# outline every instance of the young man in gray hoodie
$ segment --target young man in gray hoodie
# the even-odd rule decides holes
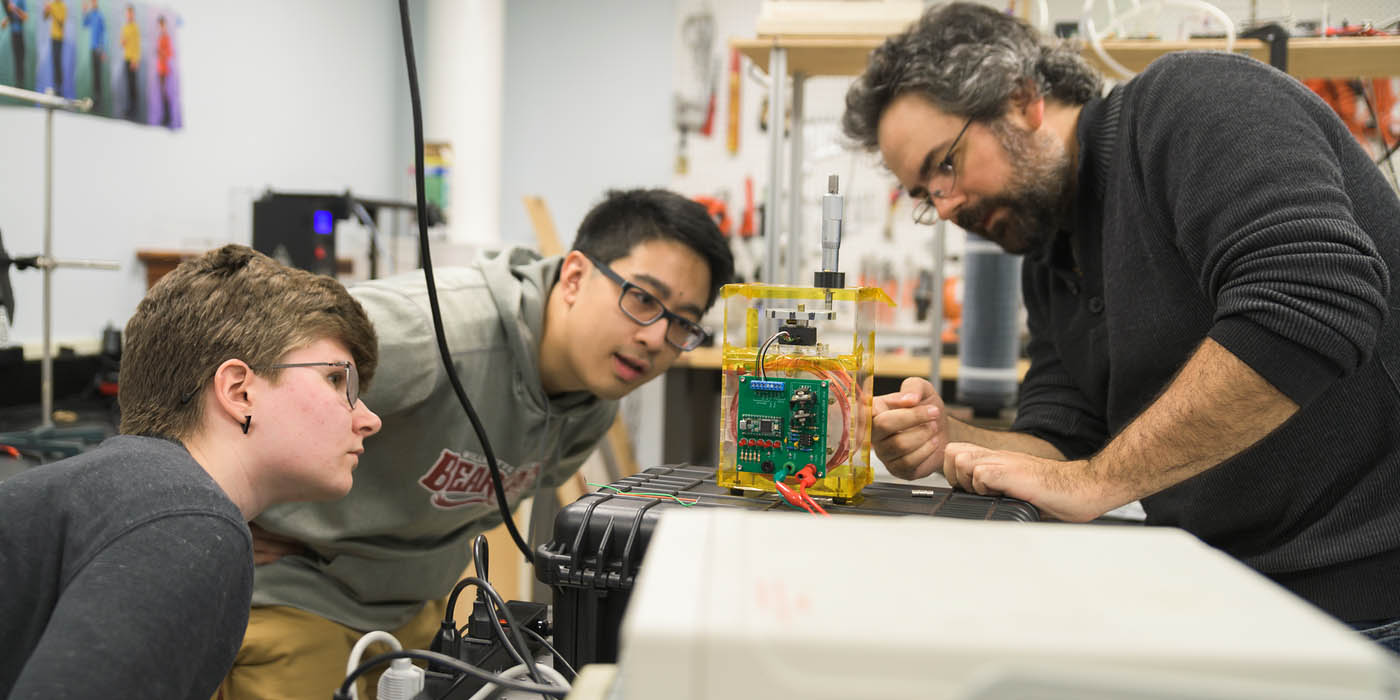
[[[222,698],[323,698],[343,680],[350,648],[367,630],[390,630],[408,648],[426,648],[443,617],[444,598],[469,564],[471,538],[501,523],[484,452],[448,381],[437,350],[423,274],[416,272],[351,288],[380,333],[380,362],[374,390],[365,398],[381,415],[384,428],[369,444],[349,496],[337,502],[270,509],[254,524],[258,555],[252,613],[238,660],[221,688]],[[702,206],[664,189],[612,192],[583,219],[571,253],[547,259],[520,247],[485,256],[471,267],[434,271],[441,309],[456,369],[491,441],[511,506],[541,485],[553,488],[575,472],[604,436],[616,415],[616,400],[668,369],[680,354],[704,339],[698,322],[732,274],[733,262],[725,240]]]

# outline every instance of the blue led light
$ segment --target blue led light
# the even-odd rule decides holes
[[[313,216],[313,229],[316,234],[329,235],[333,233],[334,227],[334,219],[330,211],[326,210],[315,210]]]

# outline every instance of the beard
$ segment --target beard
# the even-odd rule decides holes
[[[1018,165],[1004,191],[958,212],[954,219],[960,227],[994,242],[1010,254],[1022,254],[1043,246],[1054,232],[1069,225],[1073,196],[1072,160],[1063,145],[1050,133],[1038,134],[1022,131],[1003,118],[992,123],[991,128],[1010,161]],[[985,226],[989,216],[1000,209],[1002,214],[995,222]]]

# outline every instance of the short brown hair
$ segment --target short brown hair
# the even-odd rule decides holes
[[[202,396],[218,366],[228,359],[240,359],[255,368],[277,363],[286,353],[322,339],[341,341],[351,354],[363,386],[371,381],[377,364],[377,339],[370,320],[359,303],[336,280],[285,266],[245,245],[228,245],[182,263],[158,282],[143,299],[127,325],[119,379],[120,433],[185,439],[193,435],[202,421]],[[264,375],[276,382],[276,370],[263,370]]]

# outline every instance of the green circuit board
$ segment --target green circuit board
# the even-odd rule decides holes
[[[745,376],[739,378],[736,424],[736,462],[740,472],[771,474],[786,466],[789,475],[809,464],[814,465],[817,478],[825,478],[827,418],[829,380],[786,378],[761,378]]]

